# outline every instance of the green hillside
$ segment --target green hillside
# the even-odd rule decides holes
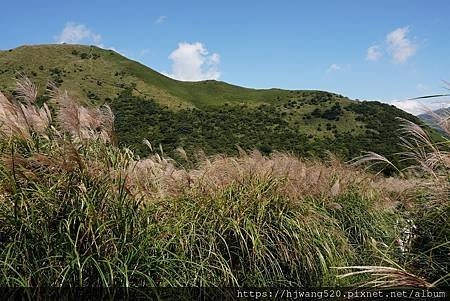
[[[172,108],[213,105],[220,105],[226,102],[233,103],[249,103],[254,104],[288,100],[295,97],[295,92],[277,89],[259,90],[240,87],[217,81],[183,82],[171,79],[137,62],[130,60],[111,50],[102,49],[94,46],[72,45],[38,45],[34,46],[24,46],[6,51],[0,51],[0,87],[4,90],[12,87],[14,74],[19,71],[24,71],[36,80],[40,87],[44,89],[47,81],[51,79],[57,82],[77,96],[94,100],[102,100],[114,98],[125,86],[135,85],[135,93],[148,97],[153,97],[159,102]]]
[[[419,122],[417,118],[392,106],[376,102],[354,101],[340,95],[319,91],[298,91],[275,89],[249,89],[217,81],[183,82],[171,79],[137,62],[128,59],[113,51],[92,46],[72,45],[41,45],[36,46],[24,46],[14,49],[0,52],[0,90],[13,94],[14,78],[19,72],[27,74],[39,87],[40,93],[44,94],[47,82],[51,80],[85,104],[97,104],[110,103],[116,116],[116,130],[120,144],[130,147],[142,155],[148,154],[148,149],[141,141],[146,138],[155,146],[162,145],[165,151],[176,157],[176,147],[183,147],[191,156],[201,150],[209,154],[223,153],[232,154],[237,152],[236,144],[245,149],[258,148],[267,154],[277,149],[303,155],[322,156],[327,149],[347,159],[353,158],[366,149],[388,155],[398,152],[396,129],[399,124],[396,116]]]

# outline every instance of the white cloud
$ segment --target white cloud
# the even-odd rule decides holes
[[[101,42],[102,39],[101,35],[94,32],[82,24],[77,24],[73,22],[68,22],[65,26],[60,35],[56,36],[55,39],[57,43],[78,44],[91,44],[104,49],[108,50],[112,50],[124,56],[126,55],[114,47],[106,46]]]
[[[366,59],[372,61],[378,61],[382,56],[381,47],[378,45],[373,45],[367,49],[367,52]]]
[[[402,27],[404,28],[399,28],[389,33],[386,37],[387,49],[389,53],[392,57],[395,63],[401,64],[406,62],[409,58],[415,54],[417,47],[407,36],[409,32],[409,27]]]
[[[221,74],[218,68],[220,61],[220,56],[216,53],[210,54],[201,42],[191,43],[184,42],[178,44],[178,48],[173,51],[168,57],[173,61],[172,66],[172,72],[164,74],[175,79],[187,81],[197,81],[211,79],[218,79]]]
[[[220,63],[220,55],[216,53],[213,53],[209,58],[209,63],[215,65],[216,65]]]
[[[331,64],[327,70],[325,71],[328,73],[342,70],[342,67],[337,64],[333,64],[335,63]]]
[[[334,63],[327,68],[326,73],[340,72],[344,72],[350,70],[351,66],[349,64],[343,65],[341,65]]]
[[[404,63],[416,53],[418,46],[408,37],[409,31],[409,26],[398,28],[391,32],[386,35],[385,42],[381,44],[372,46],[367,49],[366,60],[374,61],[378,61],[382,57],[384,52],[387,52],[392,59],[394,63],[400,64]]]
[[[100,45],[102,39],[100,35],[92,31],[83,24],[77,24],[73,22],[68,22],[65,26],[60,35],[56,36],[55,39],[57,43],[79,44],[84,43],[89,43],[97,45]]]
[[[391,104],[409,113],[416,115],[423,113],[424,113],[424,107],[421,103],[416,100],[401,100],[399,101],[395,101],[391,102]]]
[[[430,110],[435,110],[450,107],[450,100],[444,100],[435,101],[423,100],[421,101],[409,99],[407,100],[403,100],[395,101],[391,102],[391,104],[405,111],[414,115],[424,114]]]
[[[156,24],[160,24],[165,22],[168,18],[167,16],[163,15],[162,15],[158,17],[155,21]]]

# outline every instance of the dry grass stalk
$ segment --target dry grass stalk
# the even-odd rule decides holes
[[[30,103],[23,104],[15,100],[8,100],[0,91],[0,131],[7,136],[16,135],[25,139],[29,139],[33,131],[39,134],[44,134],[51,122],[51,115],[47,105],[44,104],[41,108],[36,107],[34,104]]]
[[[340,267],[336,269],[351,269],[355,271],[344,274],[337,277],[340,278],[344,278],[359,275],[370,275],[371,279],[360,284],[359,287],[378,287],[382,288],[405,287],[426,288],[430,288],[434,285],[430,283],[418,276],[398,268],[378,266],[353,266],[349,267]]]
[[[37,88],[28,78],[22,75],[16,82],[16,87],[15,91],[18,98],[9,100],[6,96],[0,93],[0,129],[3,134],[7,136],[16,135],[25,139],[29,139],[32,132],[40,134],[44,134],[47,130],[52,120],[50,112],[46,104],[39,108],[35,104],[37,96]],[[16,100],[20,98],[23,102]]]
[[[37,92],[37,88],[27,77],[22,75],[16,82],[16,88],[15,92],[17,99],[8,99],[5,95],[0,92],[0,132],[7,137],[16,136],[26,139],[30,139],[33,132],[46,137],[46,132],[50,129],[58,136],[62,136],[60,132],[51,126],[52,118],[50,111],[46,103],[40,107],[36,104]],[[99,139],[105,142],[110,142],[113,140],[114,128],[114,115],[110,107],[105,105],[100,108],[86,108],[82,106],[65,91],[61,91],[54,84],[50,83],[48,87],[48,92],[54,102],[58,104],[57,119],[59,126],[63,133],[69,133],[75,140],[80,141],[88,139]]]
[[[447,201],[448,197],[448,191],[450,191],[448,179],[450,175],[450,152],[440,149],[449,142],[448,138],[443,137],[444,141],[440,143],[434,142],[422,127],[408,120],[399,118],[402,123],[400,131],[402,135],[400,139],[400,144],[407,150],[398,154],[403,158],[400,160],[412,163],[401,171],[386,158],[373,152],[367,152],[366,154],[351,161],[353,165],[359,165],[369,163],[369,167],[379,163],[383,163],[393,167],[403,175],[407,172],[413,172],[416,176],[424,178],[415,186],[427,189],[433,193],[432,199],[439,201]],[[441,124],[445,125],[449,117],[433,113],[436,118],[441,118]],[[450,135],[450,128],[444,126],[443,129]],[[433,178],[427,180],[427,175]]]
[[[22,137],[26,139],[30,137],[30,133],[29,128],[21,112],[20,104],[11,101],[5,96],[0,92],[0,128],[3,135],[9,136],[16,135]]]
[[[249,178],[255,178],[263,181],[272,178],[281,180],[280,193],[295,202],[307,197],[332,201],[341,194],[357,186],[362,193],[371,196],[375,193],[381,194],[386,200],[386,207],[392,207],[397,198],[404,195],[406,189],[410,189],[413,185],[404,180],[401,185],[395,185],[391,182],[385,182],[383,178],[371,175],[333,160],[328,164],[312,161],[303,160],[287,154],[275,153],[269,157],[263,156],[260,152],[256,151],[249,153],[241,151],[241,156],[237,157],[215,156],[203,162],[198,168],[190,170],[177,169],[171,160],[163,159],[157,154],[149,158],[132,162],[126,172],[130,190],[151,199],[157,196],[170,195],[174,196],[193,188],[206,194],[212,195],[233,183],[242,183]]]
[[[401,154],[406,159],[411,160],[416,163],[409,167],[425,175],[430,175],[432,179],[422,181],[421,186],[432,192],[431,200],[438,202],[448,202],[448,193],[450,189],[448,179],[450,175],[450,154],[447,150],[442,150],[441,147],[446,145],[449,141],[447,137],[443,137],[445,142],[441,143],[433,142],[427,133],[419,126],[408,121],[404,121],[402,129],[403,136],[402,139],[402,145],[408,150]],[[444,126],[449,116],[441,116],[442,124],[444,124],[443,130],[450,134],[449,128]]]
[[[385,157],[374,152],[369,151],[364,154],[364,155],[358,157],[348,162],[353,166],[358,166],[362,165],[366,163],[372,163],[366,168],[369,168],[377,164],[384,164],[388,165],[392,167],[401,173],[401,171],[390,161]]]
[[[34,84],[28,77],[23,74],[19,74],[19,76],[16,82],[15,93],[16,91],[17,98],[22,99],[25,103],[29,104],[33,104],[36,101],[38,92],[37,88]]]
[[[65,91],[62,91],[53,84],[49,84],[49,92],[53,99],[58,105],[57,119],[61,128],[65,132],[70,133],[76,140],[81,141],[89,139],[100,139],[105,142],[111,141],[113,136],[114,128],[114,115],[111,109],[108,105],[105,105],[100,108],[87,108],[82,106]]]

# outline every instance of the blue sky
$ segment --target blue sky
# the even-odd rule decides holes
[[[450,0],[421,1],[286,1],[117,1],[60,1],[42,0],[38,1],[8,1],[2,5],[0,49],[10,49],[24,44],[71,43],[94,44],[113,49],[158,71],[175,78],[186,80],[217,79],[243,86],[255,88],[317,89],[335,92],[354,98],[390,102],[413,113],[418,113],[418,104],[406,98],[435,93],[446,93],[442,80],[450,80],[450,41],[448,37],[450,26]],[[444,98],[423,103],[433,108],[443,106],[449,99]]]

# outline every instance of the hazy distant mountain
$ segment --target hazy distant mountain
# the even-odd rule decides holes
[[[443,108],[433,111],[434,114],[428,113],[421,114],[417,116],[420,119],[426,124],[432,128],[433,128],[441,132],[442,132],[442,128],[439,126],[438,122],[439,121],[435,119],[439,117],[438,116],[442,117],[446,117],[450,116],[450,108]],[[437,116],[433,115],[436,114]]]

